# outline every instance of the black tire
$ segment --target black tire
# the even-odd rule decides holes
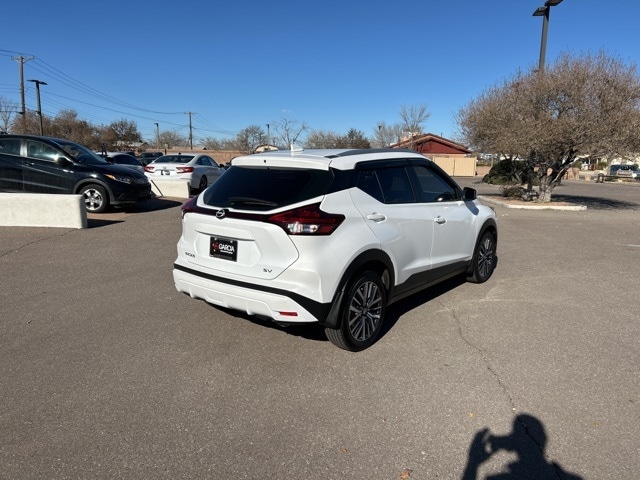
[[[86,185],[80,190],[80,194],[84,196],[84,201],[87,212],[94,213],[103,213],[109,208],[109,197],[104,187],[94,184]]]
[[[205,190],[207,188],[208,184],[208,180],[206,176],[202,176],[199,182],[199,186],[198,191],[201,192]]]
[[[496,242],[495,237],[491,231],[485,231],[482,235],[476,247],[472,260],[471,267],[467,280],[474,283],[482,283],[488,280],[491,276],[495,268],[496,254]]]
[[[340,312],[341,318],[341,324],[339,329],[326,328],[325,333],[328,339],[337,347],[354,352],[364,350],[373,344],[378,338],[384,321],[387,299],[387,292],[380,276],[373,272],[369,271],[363,273],[351,284],[343,301]]]

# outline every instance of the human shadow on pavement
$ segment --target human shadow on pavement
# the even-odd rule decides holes
[[[512,433],[502,436],[493,435],[488,428],[480,429],[474,437],[469,448],[467,464],[461,480],[477,480],[481,465],[490,460],[493,455],[501,451],[516,454],[516,460],[504,465],[500,473],[492,474],[482,478],[486,480],[524,480],[528,479],[535,480],[555,479],[582,480],[582,477],[564,470],[559,463],[546,460],[545,453],[547,437],[543,423],[533,415],[521,414],[514,417]]]

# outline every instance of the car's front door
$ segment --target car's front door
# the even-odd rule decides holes
[[[417,195],[421,196],[430,213],[434,229],[432,245],[430,254],[433,268],[441,270],[444,275],[466,264],[472,256],[475,242],[475,215],[473,211],[462,199],[461,192],[436,170],[424,165],[415,165],[411,168],[415,175]]]

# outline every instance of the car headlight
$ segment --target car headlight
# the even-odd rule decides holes
[[[117,175],[111,174],[106,174],[107,177],[113,180],[129,184],[133,183],[134,179],[131,177]]]

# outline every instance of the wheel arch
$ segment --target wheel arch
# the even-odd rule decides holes
[[[345,292],[352,281],[365,271],[372,271],[378,274],[386,288],[387,298],[390,298],[395,284],[395,270],[392,262],[389,256],[381,250],[368,250],[358,255],[348,266],[342,276],[333,299],[331,308],[325,320],[321,324],[326,327],[335,329],[340,328],[341,317],[340,314],[341,308],[344,298]]]
[[[93,184],[98,185],[105,189],[109,197],[109,202],[110,204],[115,201],[114,195],[111,189],[107,183],[96,178],[89,178],[81,180],[77,183],[74,189],[74,194],[79,194],[82,189],[83,188],[88,185],[92,185]]]
[[[486,232],[490,232],[494,238],[495,246],[497,250],[498,240],[498,234],[497,223],[494,218],[488,218],[484,223],[480,229],[479,229],[474,248],[473,255],[469,263],[467,271],[467,275],[470,275],[473,268],[473,260],[476,256],[482,237]]]

